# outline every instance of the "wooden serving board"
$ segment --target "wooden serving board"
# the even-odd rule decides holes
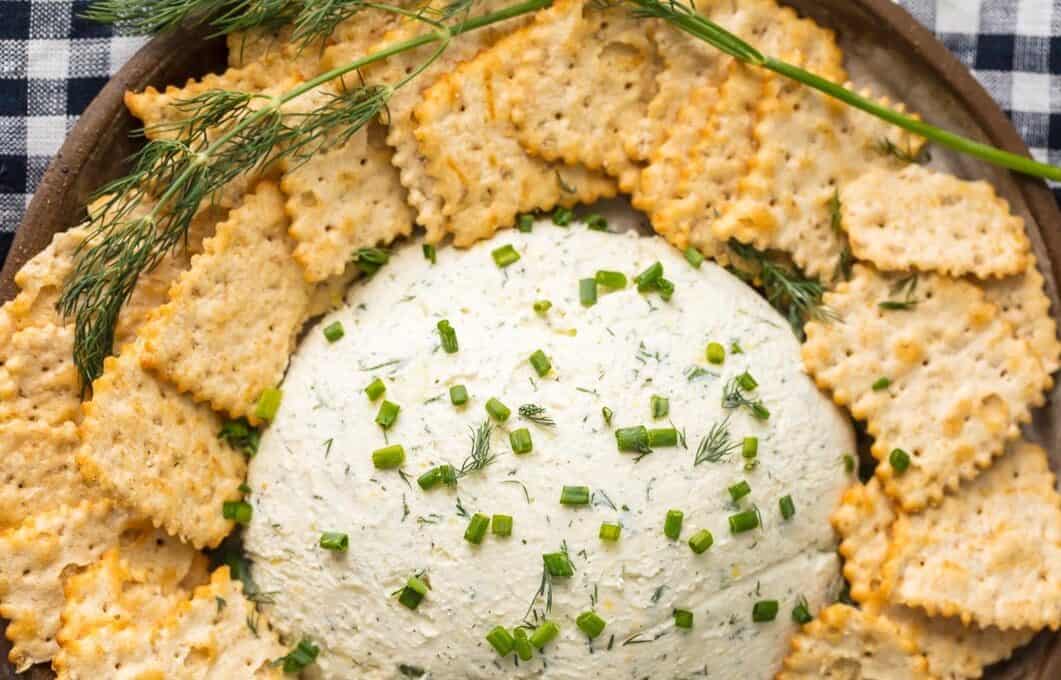
[[[87,197],[105,182],[122,175],[137,144],[129,135],[139,125],[124,109],[122,92],[175,83],[226,67],[223,41],[205,39],[202,31],[182,30],[153,39],[111,80],[82,116],[48,169],[30,205],[0,276],[0,303],[15,295],[14,273],[49,242],[53,235],[82,221]],[[888,0],[781,0],[836,31],[854,82],[903,101],[927,121],[1016,153],[1026,154],[1028,150],[1002,111],[958,60],[908,13]],[[1057,313],[1059,309],[1056,282],[1061,276],[1061,213],[1044,182],[1022,177],[930,147],[933,165],[944,168],[962,177],[989,180],[1025,219]],[[1061,635],[1046,631],[1008,662],[990,670],[985,677],[994,680],[1061,678]],[[1046,406],[1038,412],[1028,434],[1050,450],[1055,472],[1061,469],[1061,387],[1055,387]],[[34,668],[19,677],[6,661],[7,643],[0,643],[0,680],[54,678],[47,668]]]

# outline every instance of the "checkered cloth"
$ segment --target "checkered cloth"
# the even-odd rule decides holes
[[[143,44],[143,39],[115,36],[109,27],[93,24],[77,16],[89,5],[88,0],[0,0],[0,262],[5,256],[14,231],[39,180],[72,124],[106,81]],[[1008,113],[1037,158],[1061,164],[1061,0],[897,0],[928,26],[967,64]]]

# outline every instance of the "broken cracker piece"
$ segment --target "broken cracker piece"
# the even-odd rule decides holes
[[[256,424],[253,412],[256,401],[264,390],[280,383],[305,317],[313,289],[304,279],[302,269],[293,257],[282,193],[272,182],[262,182],[204,244],[204,251],[172,287],[169,302],[157,310],[141,333],[144,348],[141,363],[199,401],[235,418],[246,417]]]
[[[959,618],[964,625],[996,626],[1004,630],[1024,628],[1035,629],[1061,627],[1061,500],[1043,448],[1021,440],[1011,445],[1006,454],[974,480],[963,485],[957,494],[944,497],[940,505],[913,515],[900,515],[893,528],[893,539],[884,571],[890,601],[924,609],[930,614]]]
[[[71,421],[54,426],[26,421],[15,421],[0,424],[0,530],[20,525],[32,514],[52,511],[64,505],[75,505],[81,501],[100,497],[99,492],[86,484],[78,470],[74,458],[79,442],[76,425]]]
[[[890,542],[891,526],[895,519],[896,514],[891,501],[884,492],[878,479],[873,478],[866,484],[854,484],[846,490],[830,517],[831,523],[841,539],[839,551],[844,560],[843,573],[850,585],[851,598],[863,605],[879,598],[884,563]]]
[[[1030,247],[1022,219],[1011,214],[1008,202],[998,196],[991,185],[983,181],[971,182],[911,164],[899,169],[876,167],[840,189],[841,223],[846,232],[855,258],[869,261],[881,271],[934,271],[956,277],[971,274],[983,279],[1021,273],[1027,268]]]
[[[1045,282],[1033,257],[1029,257],[1028,268],[1022,274],[1001,279],[976,282],[982,289],[988,301],[999,307],[1004,318],[1012,324],[1018,336],[1026,340],[1049,374],[1056,372],[1061,363],[1061,344],[1058,340],[1056,320],[1050,314],[1051,301],[1044,288]]]
[[[777,676],[777,680],[860,678],[864,680],[933,680],[926,659],[918,651],[913,641],[900,627],[887,618],[842,604],[835,604],[821,611],[816,619],[807,625],[791,639],[791,650],[784,660],[782,669]]]
[[[810,321],[806,326],[807,339],[801,351],[805,367],[821,388],[830,390],[837,404],[849,407],[854,417],[867,422],[867,430],[875,439],[871,452],[881,462],[876,471],[887,493],[898,500],[905,511],[915,511],[941,498],[944,490],[955,489],[961,480],[973,478],[1004,450],[1006,442],[1019,436],[1019,426],[1030,419],[1030,408],[1041,404],[1052,381],[1028,345],[974,284],[933,274],[907,277],[879,273],[870,266],[857,265],[852,279],[826,294],[823,301],[837,319]],[[904,471],[894,469],[890,458],[910,463]],[[883,388],[873,389],[882,378],[888,381]]]
[[[220,416],[141,368],[142,342],[124,347],[119,356],[106,358],[103,373],[93,384],[93,399],[83,405],[85,416],[80,429],[82,444],[76,458],[82,473],[145,518],[197,547],[215,546],[232,530],[232,522],[222,517],[222,502],[241,499],[240,485],[245,478],[246,461],[243,455],[217,438],[223,422]]]

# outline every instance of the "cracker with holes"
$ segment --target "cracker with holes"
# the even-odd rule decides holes
[[[1004,318],[1012,324],[1018,336],[1025,339],[1048,373],[1055,373],[1061,363],[1061,344],[1058,340],[1056,320],[1050,314],[1051,302],[1044,289],[1045,281],[1036,264],[1034,257],[1030,257],[1027,270],[1015,276],[979,282],[987,300],[999,307]]]
[[[142,343],[124,347],[121,355],[105,360],[103,375],[94,382],[92,400],[84,404],[85,417],[81,427],[82,446],[76,458],[83,474],[139,514],[197,547],[215,546],[230,532],[233,523],[222,516],[223,502],[241,499],[240,485],[246,474],[245,456],[217,438],[223,422],[217,414],[141,367]]]
[[[319,153],[305,163],[293,166],[282,175],[281,188],[286,196],[285,209],[290,222],[290,233],[296,243],[292,256],[302,265],[307,281],[316,282],[341,274],[357,249],[388,244],[396,238],[411,234],[414,216],[405,199],[405,192],[399,181],[397,169],[391,164],[392,151],[385,141],[386,128],[373,122],[340,147]]]
[[[1008,203],[997,195],[993,187],[984,181],[971,182],[911,164],[901,169],[875,168],[843,187],[840,193],[842,224],[856,258],[869,261],[881,271],[933,271],[957,277],[970,274],[983,279],[1013,275],[1024,272],[1030,262],[1030,247],[1022,219],[1011,214]]]
[[[97,497],[99,493],[84,481],[77,468],[74,458],[79,442],[76,425],[72,422],[55,425],[19,420],[0,424],[0,530],[17,526],[30,515],[53,510],[63,505],[75,505],[85,499]]]
[[[885,569],[891,601],[923,609],[933,615],[959,617],[963,623],[1007,629],[1048,627],[1056,630],[1061,624],[1061,501],[1043,449],[1023,441],[1012,444],[1006,454],[976,479],[963,485],[958,494],[945,497],[939,506],[914,515],[900,515],[893,528],[893,539]]]
[[[761,249],[785,250],[806,274],[827,280],[833,276],[848,245],[835,217],[837,192],[871,169],[880,167],[898,170],[908,161],[897,158],[917,156],[922,141],[874,117],[844,105],[819,92],[776,77],[770,80],[760,106],[754,136],[757,150],[749,163],[749,173],[740,180],[737,199],[713,226],[715,237],[723,241],[733,238]],[[892,106],[886,99],[880,103]]]
[[[170,302],[159,308],[141,334],[145,344],[141,363],[196,399],[234,417],[247,417],[255,422],[254,405],[264,390],[279,384],[305,317],[312,291],[299,265],[293,258],[282,194],[273,183],[262,182],[204,244],[204,250],[170,290]]]
[[[851,597],[862,605],[880,598],[882,572],[890,541],[891,527],[895,520],[896,514],[890,498],[884,493],[879,480],[874,478],[866,484],[854,484],[844,492],[840,502],[830,517],[830,521],[840,537],[839,552],[844,559],[843,573],[850,586]]]
[[[907,633],[894,622],[886,618],[842,604],[835,604],[820,612],[817,619],[808,624],[792,638],[790,653],[784,659],[782,669],[777,676],[777,680],[790,680],[849,677],[855,677],[867,680],[933,680],[926,660]]]
[[[824,302],[836,319],[812,321],[806,325],[807,339],[801,351],[805,367],[821,388],[831,391],[836,403],[849,407],[853,416],[864,421],[875,440],[871,452],[881,462],[876,471],[886,491],[909,512],[941,499],[944,491],[956,489],[961,480],[973,478],[1003,452],[1006,442],[1019,436],[1019,426],[1030,419],[1030,408],[1041,404],[1052,381],[1025,340],[1019,338],[996,306],[974,284],[927,273],[916,277],[883,274],[866,265],[855,266],[853,278],[825,295]]]
[[[500,228],[512,225],[519,213],[551,209],[556,206],[592,202],[600,198],[615,195],[617,189],[613,181],[602,174],[582,167],[549,162],[529,156],[514,138],[509,118],[508,83],[517,64],[508,60],[508,55],[523,53],[526,59],[533,59],[538,54],[526,38],[541,24],[537,23],[505,38],[495,46],[446,75],[423,93],[422,100],[415,110],[416,138],[437,196],[442,200],[445,231],[452,233],[456,246],[466,246],[493,235]],[[550,22],[549,15],[542,15],[540,22]]]
[[[45,325],[27,327],[13,334],[9,342],[0,347],[0,424],[22,421],[48,426],[57,426],[80,419],[80,387],[77,369],[73,364],[74,331],[72,326]]]

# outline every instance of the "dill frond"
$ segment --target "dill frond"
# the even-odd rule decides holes
[[[556,424],[554,420],[546,414],[546,409],[540,405],[532,404],[524,404],[519,407],[518,412],[519,416],[538,425],[545,427],[552,427]]]
[[[837,188],[834,192],[828,203],[830,215],[830,225],[833,232],[843,243],[833,275],[833,281],[847,281],[851,279],[854,260],[847,238],[846,232],[843,227],[842,214],[842,207]]]
[[[457,473],[458,479],[472,472],[484,469],[495,461],[497,457],[491,450],[491,438],[493,427],[489,421],[485,421],[477,428],[471,429],[471,450],[469,455],[462,464]]]
[[[219,35],[252,28],[276,26],[292,20],[298,15],[300,8],[316,3],[291,0],[95,0],[82,15],[86,19],[102,23],[115,24],[125,32],[147,34],[170,30],[182,24],[199,25],[208,25]]]
[[[767,420],[771,414],[761,400],[749,398],[742,383],[742,379],[747,373],[732,377],[724,386],[721,404],[725,409],[736,409],[744,407],[756,418],[760,420]]]
[[[878,149],[882,154],[892,156],[903,162],[911,164],[921,164],[920,156],[907,149],[903,149],[898,146],[890,139],[886,137],[882,137],[878,142]]]
[[[704,462],[717,463],[733,454],[741,445],[732,439],[729,427],[729,416],[714,424],[705,437],[701,440],[694,457],[694,467]]]

